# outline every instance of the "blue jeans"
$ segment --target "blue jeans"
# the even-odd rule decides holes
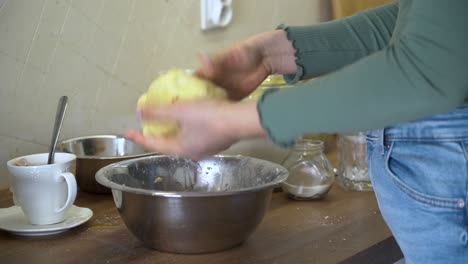
[[[468,124],[468,106],[446,114],[437,115],[415,122],[407,123],[385,129],[369,131],[367,136],[369,172],[373,186],[382,215],[391,230],[405,257],[405,263],[445,263],[468,263]]]

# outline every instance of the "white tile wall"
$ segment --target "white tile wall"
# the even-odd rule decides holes
[[[5,53],[23,63],[26,59],[32,44],[33,38],[37,29],[44,6],[45,0],[30,1],[24,0],[16,0],[14,1],[6,1],[0,11],[0,34],[1,38],[0,45],[0,50]]]
[[[62,132],[62,138],[105,133],[121,133],[128,128],[138,126],[134,114],[135,103],[138,97],[147,87],[157,72],[175,67],[192,68],[197,66],[197,51],[213,53],[225,46],[259,32],[273,29],[279,23],[299,25],[319,22],[327,17],[329,5],[328,0],[241,0],[233,1],[234,15],[231,25],[225,29],[203,32],[199,28],[199,0],[0,0],[0,47],[0,189],[9,185],[5,162],[16,156],[47,151],[58,100],[61,95],[68,95],[70,100]]]

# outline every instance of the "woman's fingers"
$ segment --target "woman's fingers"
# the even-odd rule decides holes
[[[138,144],[143,146],[145,145],[146,139],[143,135],[143,134],[135,130],[129,130],[124,133],[125,137],[133,141]]]
[[[199,53],[198,55],[201,66],[197,71],[195,71],[194,75],[201,78],[210,80],[213,79],[214,75],[214,66],[212,60],[204,53]]]
[[[138,108],[137,110],[137,114],[141,120],[157,120],[161,122],[170,121],[177,121],[178,119],[179,112],[177,107],[173,107],[173,105],[166,105],[168,106],[158,107],[148,107]]]
[[[176,155],[180,154],[180,149],[178,145],[178,141],[172,137],[167,138],[153,137],[146,137],[141,133],[134,130],[130,130],[125,133],[125,137],[131,140],[147,149],[162,153]]]

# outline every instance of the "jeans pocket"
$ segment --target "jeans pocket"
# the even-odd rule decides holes
[[[466,193],[462,186],[466,186],[466,178],[460,170],[451,161],[453,150],[448,154],[443,152],[448,149],[447,146],[439,147],[434,143],[404,142],[392,142],[386,152],[384,164],[387,173],[398,188],[406,195],[413,200],[424,205],[437,208],[458,209],[465,209],[465,201],[463,193]],[[460,155],[460,167],[463,163],[464,155]]]

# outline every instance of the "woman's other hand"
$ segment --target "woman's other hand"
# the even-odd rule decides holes
[[[205,55],[200,55],[201,67],[195,71],[196,76],[207,79],[226,90],[231,100],[239,100],[247,96],[264,81],[269,74],[290,74],[295,73],[296,69],[295,59],[294,55],[295,51],[290,41],[287,39],[286,34],[283,30],[276,30],[274,31],[262,33],[223,50],[212,58]]]

